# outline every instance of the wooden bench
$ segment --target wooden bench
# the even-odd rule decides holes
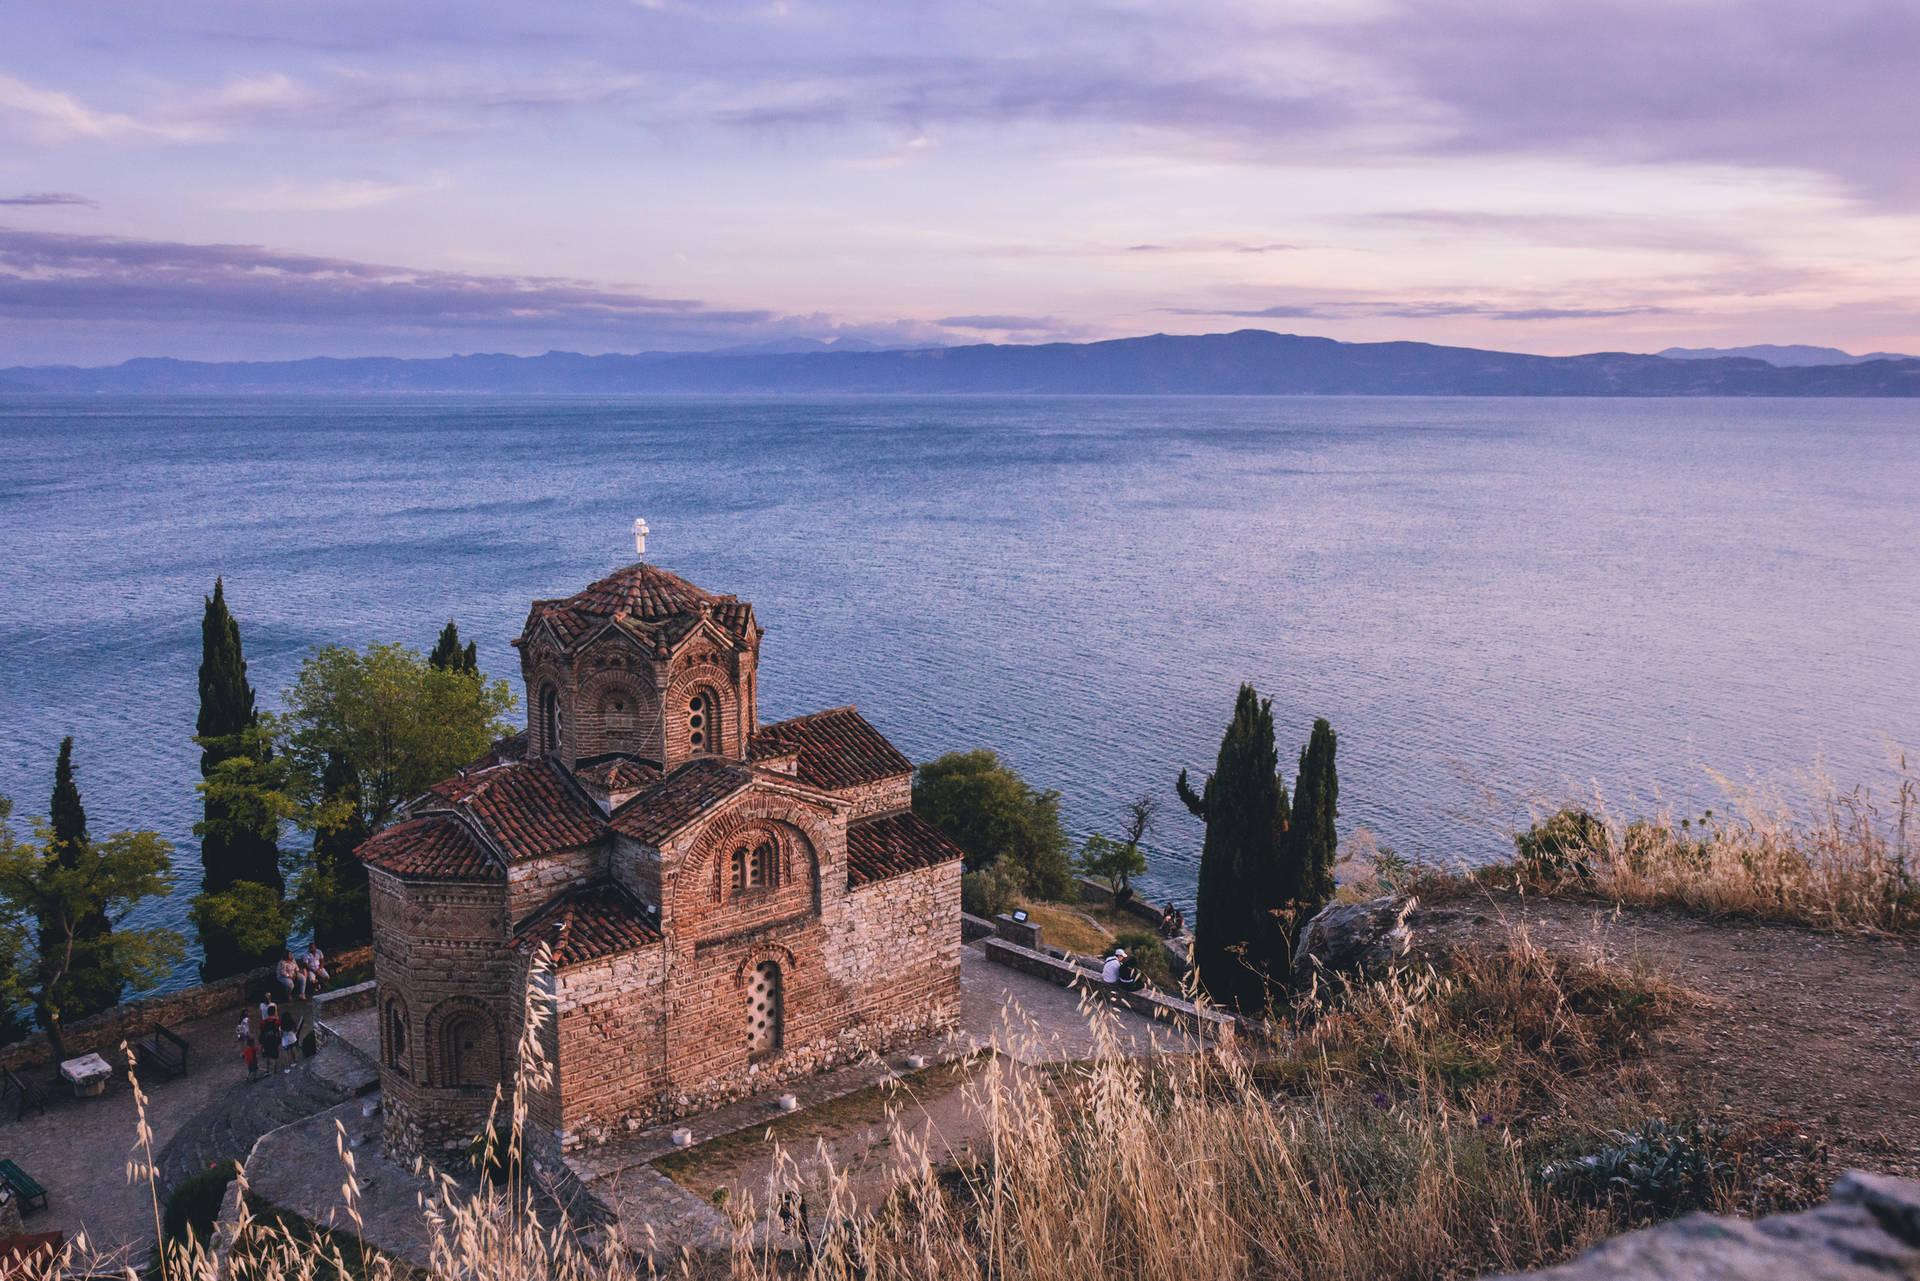
[[[47,1208],[48,1195],[45,1189],[10,1159],[0,1159],[0,1182],[4,1182],[20,1200],[24,1209]]]
[[[136,1043],[137,1060],[142,1067],[151,1065],[165,1072],[170,1079],[187,1073],[189,1045],[182,1037],[164,1025],[156,1025],[153,1032]]]
[[[41,1087],[21,1077],[12,1068],[4,1068],[4,1078],[0,1080],[0,1098],[4,1098],[8,1092],[17,1095],[16,1120],[22,1120],[30,1107],[44,1113],[47,1103],[46,1093]]]

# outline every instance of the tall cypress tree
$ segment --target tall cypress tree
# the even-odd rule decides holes
[[[450,619],[439,635],[437,642],[428,659],[429,665],[434,668],[470,674],[477,674],[477,644],[471,641],[462,649],[456,623]]]
[[[1300,754],[1289,839],[1291,868],[1298,881],[1292,896],[1300,903],[1298,918],[1302,923],[1334,896],[1338,840],[1335,823],[1338,813],[1338,782],[1335,758],[1337,739],[1327,719],[1315,720],[1308,743]]]
[[[1284,939],[1276,915],[1285,905],[1284,850],[1289,815],[1286,789],[1279,775],[1270,702],[1244,683],[1239,690],[1233,717],[1223,737],[1214,771],[1196,796],[1183,769],[1175,785],[1181,800],[1207,824],[1196,905],[1195,960],[1201,983],[1214,1000],[1237,1009],[1258,1010],[1265,1005],[1271,983],[1285,980]]]
[[[225,604],[223,580],[217,579],[214,595],[206,599],[203,620],[203,659],[199,672],[200,707],[196,737],[202,748],[204,821],[195,828],[201,839],[203,897],[228,894],[244,882],[267,889],[275,902],[285,892],[278,847],[279,815],[270,777],[272,752],[259,724],[254,691],[248,680],[239,627]],[[202,979],[210,981],[272,962],[279,949],[261,944],[246,947],[226,928],[203,923],[199,932],[204,955]]]
[[[367,869],[354,852],[370,835],[364,816],[359,778],[351,762],[336,752],[328,753],[321,781],[322,805],[315,819],[312,867],[305,886],[305,911],[316,940],[328,953],[362,943],[372,938]]]
[[[97,941],[112,931],[105,910],[96,910],[78,920],[74,933],[74,961],[62,985],[62,1017],[68,1020],[84,1018],[117,1005],[124,985],[120,971],[103,963]],[[50,853],[66,868],[77,868],[91,842],[84,809],[72,768],[72,736],[62,740],[56,763],[55,781],[50,804]],[[64,938],[56,944],[44,919],[40,926],[40,947],[65,946]]]

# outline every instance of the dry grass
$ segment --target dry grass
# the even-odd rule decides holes
[[[1488,870],[1482,878],[1540,891],[1584,893],[1625,905],[1672,908],[1700,915],[1736,917],[1824,930],[1920,934],[1920,783],[1901,756],[1897,786],[1882,800],[1863,787],[1843,790],[1821,775],[1811,776],[1797,800],[1776,787],[1741,786],[1715,775],[1726,799],[1699,816],[1677,816],[1666,809],[1649,818],[1628,818],[1613,813],[1598,794],[1561,805],[1517,840],[1518,855],[1513,865]]]
[[[1037,902],[1025,902],[1024,906],[1031,922],[1040,926],[1047,943],[1079,954],[1100,957],[1112,942],[1114,936],[1083,912],[1067,906]]]
[[[1041,1072],[998,1058],[970,1088],[986,1134],[972,1161],[952,1167],[896,1126],[909,1171],[877,1206],[855,1205],[845,1175],[775,1157],[760,1203],[728,1206],[740,1230],[730,1257],[667,1260],[663,1274],[738,1278],[1003,1278],[1009,1281],[1234,1281],[1251,1276],[1335,1280],[1456,1277],[1549,1264],[1647,1214],[1627,1197],[1570,1195],[1542,1179],[1543,1166],[1597,1149],[1610,1129],[1633,1129],[1652,1114],[1632,1064],[1642,1035],[1690,998],[1655,976],[1593,955],[1548,954],[1520,932],[1501,943],[1312,993],[1295,1005],[1271,1046],[1145,1059],[1123,1058],[1105,1007],[1089,1008],[1100,1050],[1092,1061]],[[443,1179],[424,1213],[432,1230],[432,1273],[459,1281],[631,1281],[652,1268],[605,1237],[542,1224],[514,1159],[477,1195]],[[405,1270],[346,1235],[305,1232],[273,1219],[249,1219],[223,1266],[197,1242],[168,1251],[168,1281],[286,1278],[301,1281],[404,1281]],[[790,1193],[807,1197],[813,1231],[805,1242],[764,1211]],[[533,1008],[523,1058],[523,1080],[546,1071],[534,1048],[542,1011]],[[512,1146],[524,1130],[525,1112],[509,1104],[500,1129]],[[350,1206],[356,1191],[352,1154],[339,1151]],[[1716,1204],[1734,1204],[1738,1188],[1717,1189]]]

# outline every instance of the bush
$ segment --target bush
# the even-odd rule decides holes
[[[913,784],[913,812],[936,827],[964,851],[966,869],[975,871],[1004,862],[1020,869],[1032,894],[1043,899],[1065,898],[1073,882],[1068,839],[1060,821],[1058,792],[1033,788],[991,751],[952,752],[922,766]]]
[[[163,1212],[163,1239],[169,1244],[184,1241],[190,1232],[203,1245],[209,1240],[228,1186],[239,1173],[239,1165],[231,1160],[215,1164],[206,1172],[192,1176],[181,1182],[168,1197]]]
[[[961,882],[963,912],[988,919],[1014,909],[1025,895],[1025,879],[1018,868],[1007,864],[1000,864],[982,870],[964,873]]]
[[[1177,989],[1179,985],[1174,975],[1173,957],[1160,938],[1145,930],[1122,932],[1114,938],[1114,946],[1125,949],[1147,979],[1155,985],[1167,989]]]
[[[1542,822],[1515,836],[1516,860],[1522,870],[1532,876],[1548,880],[1558,880],[1569,874],[1589,879],[1593,873],[1593,859],[1608,849],[1608,837],[1604,823],[1586,810],[1568,806],[1561,809]]]
[[[1670,1126],[1664,1119],[1652,1119],[1633,1131],[1612,1133],[1615,1143],[1593,1154],[1544,1169],[1541,1176],[1548,1185],[1593,1200],[1620,1199],[1634,1219],[1666,1218],[1684,1211],[1712,1205],[1716,1181],[1732,1169],[1717,1156],[1726,1133],[1701,1122]]]

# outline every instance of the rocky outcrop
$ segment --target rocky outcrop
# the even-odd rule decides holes
[[[1388,895],[1356,904],[1332,904],[1322,910],[1301,930],[1293,958],[1294,973],[1302,978],[1315,969],[1336,973],[1355,972],[1370,964],[1383,963],[1405,956],[1412,946],[1412,933],[1405,921],[1417,905],[1417,900],[1408,896]]]
[[[1539,1281],[1754,1281],[1913,1281],[1920,1278],[1920,1182],[1850,1171],[1836,1182],[1829,1203],[1809,1210],[1752,1221],[1698,1214],[1608,1240],[1567,1264],[1527,1275]]]

